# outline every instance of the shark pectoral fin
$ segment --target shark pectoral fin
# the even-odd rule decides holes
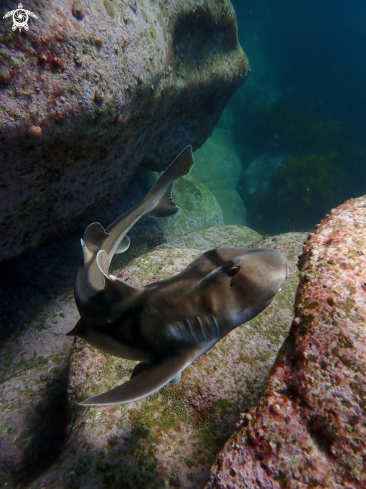
[[[181,371],[179,374],[172,379],[169,383],[174,385],[180,382],[181,378]]]
[[[90,398],[78,404],[86,406],[122,404],[139,400],[147,396],[152,394],[173,380],[178,379],[179,374],[196,359],[199,357],[202,352],[198,347],[192,347],[171,355],[160,360],[144,364],[142,370],[125,383],[107,392]]]
[[[83,322],[80,318],[72,330],[66,333],[67,336],[74,336],[81,337],[80,334],[84,327],[84,323]]]
[[[115,254],[119,254],[124,252],[129,248],[130,244],[130,238],[126,235],[119,245],[115,252]]]
[[[172,194],[173,182],[166,190],[162,196],[154,207],[150,212],[146,214],[146,216],[156,218],[163,218],[168,217],[175,214],[179,211],[179,207],[175,203],[172,198]]]

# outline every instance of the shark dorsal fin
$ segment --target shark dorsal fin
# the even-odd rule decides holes
[[[97,222],[93,222],[86,229],[84,235],[83,240],[87,248],[94,254],[97,250],[97,246],[101,244],[109,235],[101,224]]]
[[[96,261],[99,269],[104,276],[105,280],[105,285],[104,289],[106,294],[109,298],[116,298],[123,299],[129,296],[137,290],[133,287],[132,287],[120,280],[116,277],[109,274],[109,264],[110,266],[108,255],[104,250],[100,250],[97,255]]]
[[[150,217],[157,218],[163,218],[168,217],[177,213],[179,208],[175,203],[172,198],[172,194],[173,182],[166,190],[152,210],[146,215]]]

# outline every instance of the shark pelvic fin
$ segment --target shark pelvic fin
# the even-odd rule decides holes
[[[120,280],[116,277],[109,274],[109,264],[110,266],[108,255],[105,250],[100,250],[97,255],[96,259],[98,267],[100,271],[104,276],[105,281],[105,285],[104,289],[106,294],[110,299],[115,298],[123,299],[129,296],[137,290],[136,288],[132,287]]]
[[[147,215],[148,217],[159,218],[163,218],[168,217],[175,214],[179,211],[179,207],[175,203],[172,198],[172,194],[173,182],[166,190],[160,199],[151,211]]]
[[[158,361],[155,361],[143,364],[142,369],[138,368],[135,375],[127,382],[107,392],[94,396],[78,404],[89,406],[122,404],[139,400],[155,392],[173,380],[178,380],[179,373],[192,363],[201,353],[198,348],[191,348],[183,351],[175,353]]]

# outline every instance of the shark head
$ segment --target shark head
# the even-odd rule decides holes
[[[246,253],[229,262],[224,268],[228,278],[228,287],[233,298],[232,303],[239,305],[239,310],[235,322],[244,322],[251,319],[262,311],[273,299],[275,295],[282,286],[288,275],[288,264],[284,255],[280,252],[276,250],[263,248],[250,250]]]
[[[231,248],[225,248],[208,251],[196,260],[196,266],[199,266],[201,260],[201,269],[208,268],[206,275],[195,284],[195,291],[206,298],[205,302],[209,304],[212,313],[220,323],[221,334],[225,335],[233,328],[251,319],[261,312],[273,299],[275,295],[281,287],[288,275],[288,266],[286,258],[282,253],[276,250],[263,248],[253,249]],[[210,271],[210,262],[217,267]]]
[[[260,248],[258,249],[253,249],[231,261],[223,267],[229,279],[229,286],[236,295],[245,298],[246,302],[256,305],[270,301],[281,287],[288,274],[288,266],[286,258],[281,252],[271,249]]]

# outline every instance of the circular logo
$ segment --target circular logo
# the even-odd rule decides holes
[[[14,11],[13,16],[13,24],[12,29],[15,31],[18,27],[20,31],[23,27],[26,30],[30,29],[29,28],[27,24],[29,17],[28,12],[22,8],[19,8]]]

